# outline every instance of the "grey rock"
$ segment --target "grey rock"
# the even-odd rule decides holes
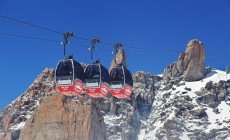
[[[204,96],[199,97],[196,99],[197,103],[209,104],[214,103],[215,103],[217,99],[216,100],[216,96],[210,93],[207,93],[209,94],[205,94]]]
[[[205,89],[210,90],[211,90],[212,86],[213,86],[213,82],[211,81],[210,80],[207,84],[206,82]]]
[[[227,93],[226,89],[223,89],[219,91],[218,97],[220,101],[223,101],[224,100]]]
[[[182,94],[184,94],[189,93],[187,91],[183,91]]]
[[[191,91],[191,88],[189,88],[185,87],[184,89],[188,91]]]
[[[209,92],[206,91],[195,91],[194,93],[198,96],[203,96],[207,93]]]
[[[164,90],[168,90],[172,88],[173,86],[173,84],[172,83],[168,83],[165,87]]]

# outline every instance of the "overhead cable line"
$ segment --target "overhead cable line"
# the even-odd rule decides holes
[[[45,30],[51,32],[59,34],[64,34],[62,32],[56,31],[52,29],[47,28],[32,24],[27,22],[12,18],[1,15],[0,14],[0,18],[6,19],[12,21],[23,24],[37,28]]]
[[[219,58],[224,58],[222,59],[230,58],[230,57],[226,56],[219,56],[211,55],[206,57]]]
[[[12,18],[6,16],[0,15],[0,18],[6,19],[12,21],[27,25],[37,28],[41,29],[55,33],[59,34],[64,35],[64,33],[51,29],[44,27],[43,27],[33,24],[20,20]],[[156,51],[160,52],[173,53],[181,53],[179,52],[166,50],[154,49],[141,48],[128,46],[124,46],[124,47],[132,49],[135,49],[147,51]],[[86,41],[91,42],[91,39],[85,38],[79,36],[75,36],[74,34],[73,38]],[[110,46],[114,46],[114,44],[112,43],[104,42],[100,42],[100,44],[108,45]]]
[[[65,33],[60,32],[55,30],[40,26],[30,23],[20,20],[5,16],[1,15],[0,14],[0,18],[8,20],[19,23],[27,25],[32,27],[41,29],[58,34],[64,35]],[[131,46],[127,46],[125,45],[122,47],[126,48],[138,50],[147,51],[153,51],[157,52],[172,53],[177,54],[182,53],[178,51],[166,50],[157,49],[149,48],[143,48]],[[14,35],[5,33],[0,33],[0,35],[9,36],[24,38],[38,40],[48,41],[53,42],[58,42],[60,41],[46,39],[42,38],[33,37],[27,36]],[[91,39],[86,38],[74,35],[73,38],[85,41],[91,42]],[[105,42],[101,41],[100,44],[111,46],[114,46],[114,44],[112,43]],[[226,57],[216,56],[211,55],[206,57],[221,58],[230,58],[230,57]],[[76,45],[84,47],[89,47],[84,45],[79,44],[76,44]]]
[[[19,38],[27,39],[36,40],[50,42],[56,43],[60,43],[60,41],[56,40],[47,39],[35,37],[29,36],[19,35],[4,33],[0,32],[0,36],[14,37]],[[84,45],[77,43],[73,43],[73,45],[80,46],[80,47],[89,48],[89,46]]]
[[[107,43],[102,41],[102,42],[99,43],[106,45],[113,46],[115,45],[111,43]]]
[[[85,38],[74,35],[73,38],[86,41],[92,42],[90,41],[92,40]]]
[[[50,42],[56,43],[60,43],[60,41],[56,40],[41,38],[29,36],[19,35],[4,33],[0,32],[0,36],[14,37],[19,38],[27,39],[36,40]],[[221,56],[209,55],[206,57],[212,58],[216,58],[225,59],[230,58],[230,57],[226,56]],[[77,43],[73,42],[72,41],[72,45],[77,46],[83,47],[86,48],[90,48],[90,46]],[[151,49],[144,49],[143,47],[143,50],[150,51],[157,51],[161,52],[161,50]],[[112,51],[106,48],[100,49],[98,48],[99,51]],[[180,52],[172,51],[165,51],[163,52],[174,53],[178,53]],[[139,50],[142,48],[137,48],[133,47],[133,49]],[[133,57],[137,55],[132,55]],[[131,47],[126,47],[129,48]],[[143,59],[142,57],[141,59]],[[147,57],[146,59],[148,59]]]
[[[58,31],[48,28],[40,26],[30,23],[24,21],[9,17],[1,15],[0,14],[0,18],[6,19],[11,21],[27,25],[33,27],[37,28],[51,32],[59,34],[64,35],[64,33]],[[89,39],[77,36],[74,36],[74,38],[87,41],[92,41]]]
[[[47,39],[34,37],[28,36],[17,35],[13,34],[9,34],[0,32],[0,35],[5,36],[14,37],[28,39],[38,40],[51,42],[60,43],[60,41]]]
[[[142,48],[130,46],[124,46],[122,47],[133,49],[147,51],[154,51],[161,52],[170,53],[174,53],[178,54],[182,52],[177,51],[165,50],[156,49],[148,48]]]

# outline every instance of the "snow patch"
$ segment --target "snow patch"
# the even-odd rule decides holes
[[[180,138],[182,140],[190,140],[190,139],[187,134],[187,131],[185,129]]]
[[[10,127],[11,130],[20,130],[25,126],[25,122],[21,122],[15,125]]]

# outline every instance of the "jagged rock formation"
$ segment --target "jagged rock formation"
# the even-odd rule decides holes
[[[142,71],[137,71],[133,76],[134,84],[134,88],[133,86],[134,93],[136,97],[137,105],[137,109],[141,117],[146,118],[148,117],[152,107],[152,105],[155,99],[155,89],[156,91],[159,87],[160,86],[159,83],[162,79],[162,78],[158,76],[154,76],[149,73],[146,73]]]
[[[125,67],[127,67],[126,60],[126,55],[124,49],[119,49],[118,53],[116,55],[116,64],[115,62],[114,58],[115,59],[114,57],[113,59],[110,66],[109,71],[113,68],[117,66],[119,65],[117,64],[121,64]]]
[[[196,81],[201,79],[205,77],[206,73],[205,66],[205,52],[203,43],[202,43],[198,40],[194,39],[194,40],[189,41],[185,53],[181,53],[179,56],[178,61],[173,63],[167,67],[164,71],[164,79],[170,78],[170,79],[182,76],[185,81]]]

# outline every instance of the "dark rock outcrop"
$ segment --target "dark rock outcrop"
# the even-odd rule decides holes
[[[148,73],[143,73],[145,72],[138,71],[133,75],[134,85],[133,89],[134,91],[135,97],[136,95],[137,109],[138,111],[140,116],[145,118],[148,117],[149,114],[151,110],[153,102],[154,102],[155,96],[155,90],[159,87],[157,87],[156,83],[159,83],[162,79],[162,78],[158,76],[154,76]]]

